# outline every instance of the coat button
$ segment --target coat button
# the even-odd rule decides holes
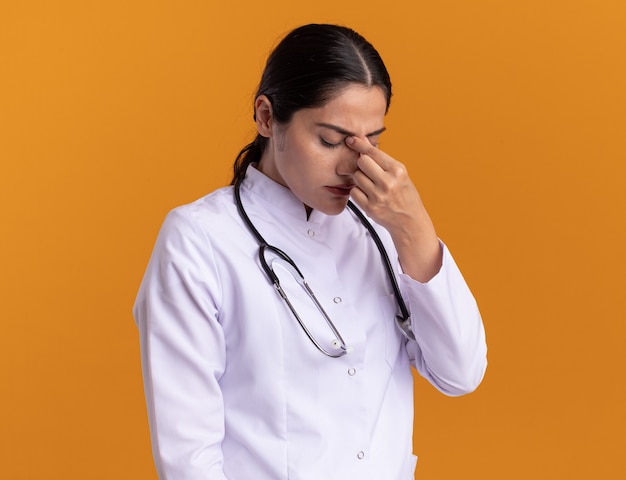
[[[365,453],[363,451],[359,451],[361,452],[358,452],[357,457],[359,459],[363,459],[365,457]]]
[[[315,235],[315,231],[311,229],[310,228],[307,232],[308,236],[310,237],[314,237]]]
[[[342,302],[342,298],[340,297],[334,297],[333,300],[334,303],[337,304],[341,303]]]
[[[356,369],[354,368],[349,368],[348,371],[348,375],[353,376],[356,374]]]

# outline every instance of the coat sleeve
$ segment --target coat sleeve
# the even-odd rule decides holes
[[[220,301],[220,285],[209,241],[204,231],[192,220],[186,217],[187,213],[179,209],[171,212],[164,221],[140,288],[133,311],[140,334],[142,368],[154,459],[160,480],[225,480],[221,445],[224,435],[224,412],[222,395],[218,381],[225,369],[225,343],[222,329],[217,319]]]
[[[412,361],[418,372],[444,394],[452,396],[459,396],[471,392],[477,388],[484,375],[487,363],[486,355],[487,351],[483,322],[475,300],[464,279],[446,246],[442,243],[443,255],[442,269],[428,283],[419,283],[403,273],[400,277],[402,289],[408,299],[412,325],[416,340],[408,342],[407,348]]]

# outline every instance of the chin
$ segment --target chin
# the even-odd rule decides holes
[[[327,215],[332,216],[338,215],[344,211],[347,205],[347,199],[346,201],[333,205],[327,205],[322,208],[320,205],[320,208],[314,208],[314,210],[317,210]]]

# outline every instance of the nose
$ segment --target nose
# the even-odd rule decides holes
[[[360,153],[353,150],[346,146],[338,163],[336,171],[338,175],[345,176],[352,176],[358,168],[357,163]]]

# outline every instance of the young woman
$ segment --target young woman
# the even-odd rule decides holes
[[[413,479],[416,457],[412,454],[413,392],[411,365],[445,395],[461,395],[476,389],[486,368],[486,348],[482,321],[475,302],[446,246],[439,240],[418,193],[403,165],[377,147],[391,98],[391,81],[379,54],[363,37],[346,27],[308,24],[289,33],[269,56],[253,107],[258,136],[237,157],[233,184],[170,212],[163,224],[133,310],[141,335],[142,362],[154,455],[160,479],[199,480]]]

